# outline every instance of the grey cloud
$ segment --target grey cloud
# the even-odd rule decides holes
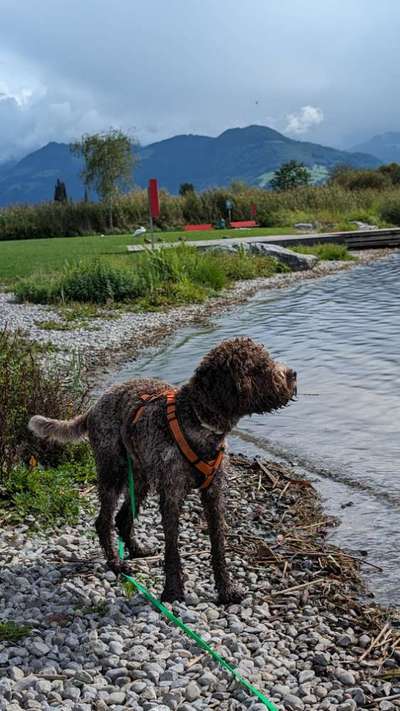
[[[29,150],[50,140],[70,140],[83,132],[118,126],[133,133],[144,143],[182,132],[217,133],[230,126],[260,123],[297,133],[304,139],[334,144],[357,142],[375,132],[400,129],[398,87],[397,40],[400,17],[400,5],[394,0],[347,0],[326,0],[247,0],[246,4],[235,0],[169,0],[137,1],[74,0],[64,3],[2,0],[0,35],[0,123],[0,157]],[[315,108],[321,114],[307,115],[303,107]],[[29,93],[20,101],[22,89]]]

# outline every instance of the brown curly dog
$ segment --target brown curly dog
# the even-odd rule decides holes
[[[182,453],[171,431],[167,416],[167,402],[162,393],[170,386],[158,380],[138,379],[110,387],[86,413],[66,422],[35,416],[28,425],[38,436],[65,442],[88,436],[95,455],[98,479],[98,490],[101,507],[96,523],[96,529],[109,566],[117,573],[129,571],[126,562],[119,560],[113,545],[114,518],[120,496],[124,494],[124,501],[115,518],[116,527],[126,546],[131,558],[143,556],[144,552],[135,539],[127,485],[127,453],[132,459],[138,510],[148,493],[158,493],[165,539],[165,585],[161,599],[168,601],[184,599],[183,575],[178,546],[179,518],[182,504],[190,489],[203,487],[203,475]],[[242,337],[222,342],[205,356],[190,379],[176,392],[176,415],[186,441],[201,460],[213,460],[227,435],[242,417],[249,414],[270,412],[286,405],[296,395],[296,372],[272,360],[267,351],[249,338]],[[201,488],[201,496],[211,540],[212,564],[220,603],[240,602],[242,595],[232,582],[225,559],[223,485],[224,469],[222,462],[208,488]],[[135,423],[134,416],[142,404],[140,397],[144,394],[160,396],[147,402]]]

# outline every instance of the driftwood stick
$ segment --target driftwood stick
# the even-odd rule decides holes
[[[266,475],[269,479],[272,484],[272,488],[275,489],[278,483],[278,479],[274,477],[264,464],[259,460],[257,459],[256,461],[258,466]]]
[[[279,501],[285,494],[289,487],[291,483],[291,481],[288,481],[284,488],[282,490],[278,498]]]
[[[316,551],[298,550],[292,551],[290,550],[286,552],[294,556],[315,557],[331,557],[333,553],[321,551]],[[363,558],[357,557],[347,553],[340,552],[339,556],[356,561],[373,568],[380,572],[383,572],[383,569],[377,565],[372,563],[368,561]],[[291,539],[294,541],[298,541],[300,539]]]
[[[271,594],[273,597],[278,596],[289,594],[293,592],[301,590],[320,584],[324,583],[333,584],[339,584],[339,581],[335,579],[322,578],[318,578],[318,579],[310,581],[306,583],[301,584],[279,591],[272,592]]]
[[[302,525],[296,526],[290,529],[289,529],[288,533],[290,533],[290,531],[303,530],[304,530],[321,526],[326,527],[326,521],[321,520],[312,524],[306,525]]]
[[[203,659],[208,654],[205,652],[193,658],[186,666],[186,670],[188,670],[190,669]]]
[[[373,701],[367,704],[366,708],[374,709],[376,708],[376,704],[383,700],[388,701],[397,700],[395,699],[400,699],[400,694],[393,694],[395,695],[388,696],[384,696],[377,698]]]
[[[390,626],[389,623],[386,623],[379,633],[372,641],[370,645],[360,657],[359,660],[360,662],[364,660],[377,645],[379,641],[383,638]]]

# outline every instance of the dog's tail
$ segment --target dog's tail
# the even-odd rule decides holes
[[[39,437],[63,443],[81,439],[87,434],[87,423],[88,411],[85,414],[77,416],[70,420],[60,420],[52,419],[38,415],[33,416],[28,423],[28,428]]]

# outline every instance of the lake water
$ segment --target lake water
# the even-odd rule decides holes
[[[265,344],[272,356],[285,362],[297,371],[299,382],[299,400],[275,414],[242,419],[231,441],[231,449],[252,454],[272,454],[297,464],[309,472],[323,496],[326,510],[340,517],[341,524],[332,535],[332,541],[353,550],[367,550],[370,561],[383,567],[383,572],[370,575],[370,585],[381,602],[400,603],[400,274],[400,253],[388,259],[315,281],[300,282],[289,290],[260,293],[249,302],[215,319],[212,325],[183,330],[159,352],[151,352],[139,361],[127,365],[116,376],[117,380],[150,375],[178,384],[188,378],[202,355],[221,340],[240,335],[247,335]]]

